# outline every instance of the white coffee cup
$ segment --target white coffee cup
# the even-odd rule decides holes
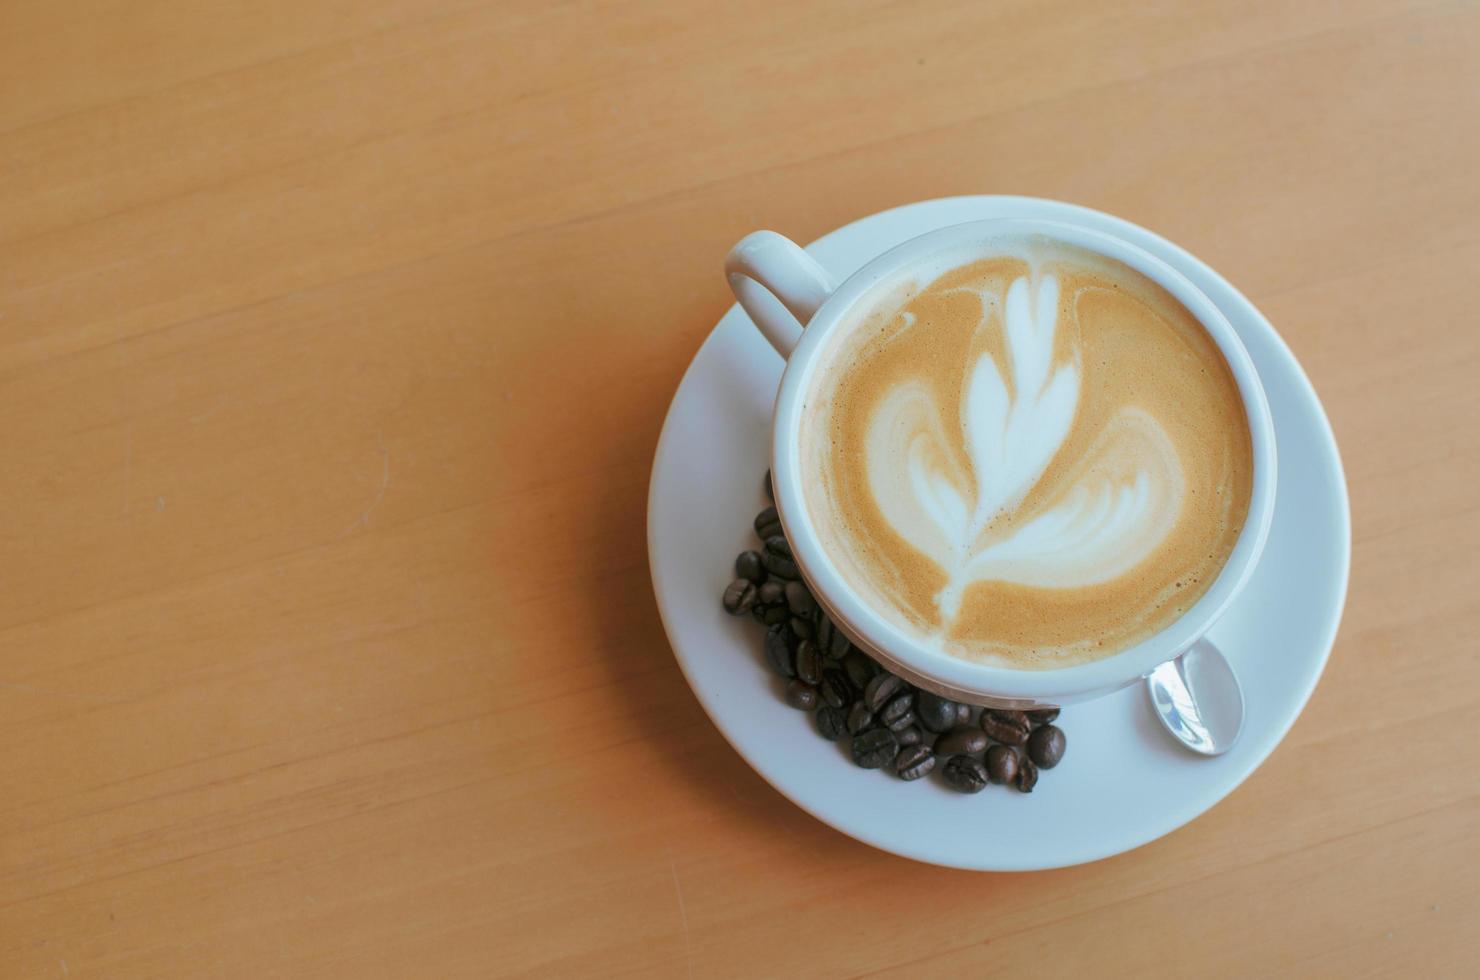
[[[1058,220],[1014,218],[965,223],[928,233],[888,250],[837,286],[822,267],[793,242],[774,232],[760,230],[739,241],[726,259],[726,272],[734,294],[756,325],[787,362],[776,401],[773,423],[772,478],[777,510],[803,578],[823,608],[851,639],[886,667],[915,684],[956,700],[1000,707],[1061,706],[1105,694],[1131,684],[1200,643],[1248,581],[1262,552],[1273,514],[1276,468],[1274,431],[1264,390],[1248,353],[1222,312],[1192,283],[1154,255],[1111,235]],[[1110,657],[1057,670],[1019,670],[957,658],[903,632],[874,611],[848,586],[814,530],[799,483],[801,408],[826,338],[874,286],[937,253],[973,247],[990,256],[994,243],[1020,240],[1040,236],[1094,252],[1127,265],[1162,286],[1198,319],[1227,360],[1243,401],[1252,442],[1253,484],[1246,521],[1224,567],[1203,596],[1177,620],[1155,635]]]

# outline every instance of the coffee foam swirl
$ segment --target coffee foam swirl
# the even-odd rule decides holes
[[[830,438],[803,446],[813,466],[809,507],[831,515],[831,549],[844,557],[844,575],[908,626],[959,655],[1027,666],[1053,666],[1106,655],[1165,625],[1204,591],[1228,555],[1247,506],[1251,475],[1247,430],[1231,376],[1211,340],[1172,297],[1121,265],[1054,245],[946,271],[926,288],[898,285],[834,345],[836,387],[814,404]],[[1134,598],[1117,630],[1105,606]]]

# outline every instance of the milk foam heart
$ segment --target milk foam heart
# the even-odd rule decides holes
[[[1236,385],[1220,352],[1190,313],[1160,287],[1121,264],[1065,246],[1034,239],[998,247],[1001,254],[946,256],[878,286],[832,339],[809,402],[801,455],[808,507],[840,572],[890,620],[960,656],[1024,667],[1061,666],[1109,655],[1165,627],[1206,590],[1227,558],[1247,510],[1252,481],[1251,443]]]

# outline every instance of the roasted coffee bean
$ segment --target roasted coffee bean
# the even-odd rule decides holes
[[[797,677],[804,682],[815,686],[821,682],[823,671],[822,658],[814,642],[803,640],[797,644],[794,654],[794,669]]]
[[[851,747],[853,758],[856,764],[865,769],[877,769],[891,764],[900,750],[895,734],[890,730],[883,728],[875,728],[853,736]]]
[[[913,709],[902,715],[886,726],[897,733],[906,729],[916,727],[917,719]]]
[[[761,563],[765,565],[765,569],[779,579],[785,579],[789,582],[794,582],[802,577],[801,571],[796,570],[796,564],[789,555],[781,555],[767,547],[764,555],[761,555]],[[770,537],[767,541],[776,540],[785,540],[780,537]]]
[[[784,605],[770,606],[766,607],[760,617],[760,621],[767,627],[786,624],[790,618],[789,612]]]
[[[723,605],[727,612],[733,615],[741,615],[749,611],[754,605],[757,593],[754,583],[744,578],[740,578],[735,580],[726,588],[722,598]]]
[[[907,687],[906,683],[899,677],[887,672],[883,672],[874,676],[867,684],[864,691],[864,700],[871,710],[878,711],[899,692]]]
[[[986,752],[985,761],[990,781],[995,784],[1004,784],[1012,782],[1016,779],[1019,767],[1017,751],[1005,745],[994,745]]]
[[[754,529],[758,538],[763,541],[782,534],[782,526],[775,506],[769,506],[758,514],[754,521]]]
[[[846,655],[850,645],[848,639],[819,606],[815,614],[816,636],[819,647],[828,658],[835,659],[840,659]]]
[[[917,725],[911,724],[899,729],[893,729],[901,746],[911,746],[923,744],[925,740],[922,732]]]
[[[957,727],[937,740],[934,751],[943,756],[979,754],[986,750],[988,740],[986,734],[979,729],[968,727]]]
[[[1060,708],[1048,708],[1046,709],[1038,709],[1025,712],[1031,723],[1036,726],[1052,723],[1057,719],[1060,713]]]
[[[879,669],[873,660],[860,651],[853,649],[846,654],[842,661],[843,667],[850,681],[858,691],[862,692]]]
[[[877,711],[881,721],[886,725],[893,726],[893,724],[912,712],[915,700],[913,692],[905,690],[895,694]]]
[[[762,556],[763,563],[768,572],[775,577],[790,581],[797,580],[801,577],[789,547],[783,537],[774,536],[766,539],[766,546]]]
[[[957,703],[956,708],[956,723],[957,727],[969,724],[971,713],[971,707],[964,703]]]
[[[1062,760],[1066,747],[1066,739],[1063,730],[1049,723],[1032,732],[1027,742],[1028,754],[1039,769],[1052,769]]]
[[[809,640],[813,639],[815,635],[813,625],[811,620],[807,618],[791,615],[788,622],[792,633],[800,639],[805,639]]]
[[[769,606],[780,605],[784,603],[784,582],[777,580],[769,580],[759,586],[757,592],[757,602]]]
[[[792,647],[787,637],[785,627],[777,623],[768,629],[763,642],[763,648],[767,662],[777,674],[785,678],[795,677],[795,668]]]
[[[927,691],[921,691],[916,703],[915,710],[923,727],[932,732],[945,733],[955,726],[957,715],[956,703]]]
[[[847,728],[850,734],[857,734],[874,726],[874,716],[862,702],[855,702],[847,714]]]
[[[983,761],[970,756],[956,755],[948,758],[942,768],[942,774],[947,784],[958,792],[972,794],[980,792],[988,785],[988,777]]]
[[[907,748],[902,748],[895,760],[895,769],[899,777],[907,781],[917,780],[929,774],[936,766],[936,757],[929,748],[922,745],[915,745]]]
[[[810,710],[818,705],[819,699],[819,693],[817,688],[798,679],[789,680],[786,690],[786,700],[793,707],[803,710]]]
[[[768,468],[765,473],[763,480],[763,489],[768,499],[774,503],[774,490],[772,480],[772,471]]]
[[[817,711],[815,717],[815,724],[819,734],[831,741],[836,741],[846,729],[846,720],[844,712],[840,709],[824,703]]]
[[[787,583],[784,590],[787,603],[791,611],[795,615],[803,617],[811,617],[816,610],[816,602],[807,587],[799,581]]]
[[[816,618],[816,639],[819,647],[827,658],[834,660],[841,660],[848,652],[850,645],[846,637],[836,626],[828,616],[819,609]]]
[[[830,643],[835,628],[831,621],[819,606],[813,613],[814,629],[814,634],[820,649],[825,651]]]
[[[1018,758],[1015,785],[1020,792],[1031,793],[1036,784],[1038,777],[1038,768],[1030,758]]]
[[[765,616],[769,608],[758,602],[753,604],[749,612],[751,617],[757,622],[764,624]]]
[[[766,574],[763,565],[760,553],[753,550],[747,550],[738,556],[735,563],[735,569],[737,576],[759,585],[765,581]]]
[[[854,690],[847,677],[843,672],[835,669],[826,669],[819,689],[826,703],[841,709],[848,705],[854,698]]]
[[[1024,712],[986,709],[982,713],[980,726],[989,737],[996,741],[1007,745],[1020,746],[1026,743],[1031,727]]]

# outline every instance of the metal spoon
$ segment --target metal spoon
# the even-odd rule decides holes
[[[1199,641],[1179,658],[1162,664],[1145,678],[1146,687],[1157,717],[1176,740],[1191,751],[1208,756],[1221,755],[1233,747],[1241,733],[1244,714],[1244,699],[1238,680],[1230,664],[1212,643],[1204,639]]]

